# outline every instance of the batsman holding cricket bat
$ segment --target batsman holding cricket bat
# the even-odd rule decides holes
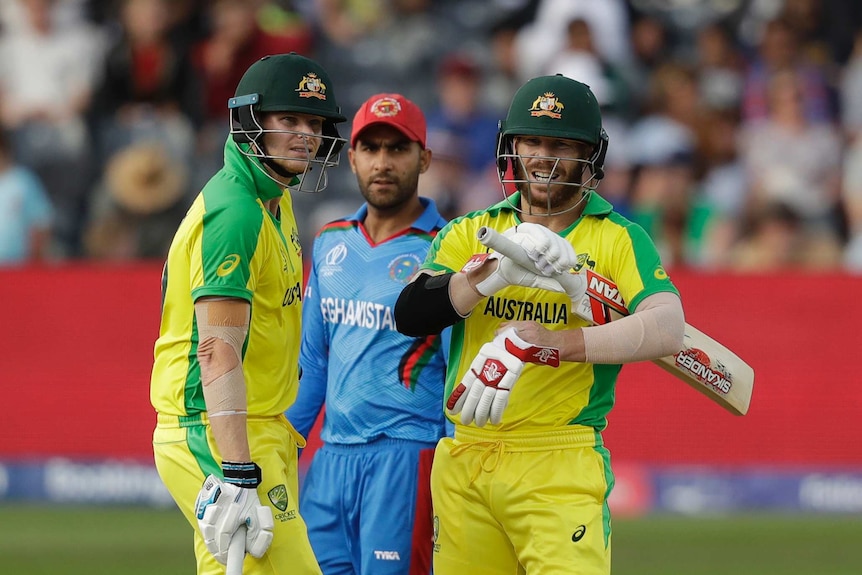
[[[456,424],[454,438],[445,438],[437,445],[431,479],[435,520],[434,575],[535,573],[610,574],[611,527],[607,499],[615,481],[601,434],[614,403],[616,379],[624,363],[670,356],[682,348],[685,321],[679,294],[663,268],[655,246],[643,229],[622,217],[596,192],[608,143],[598,104],[589,86],[559,75],[534,78],[517,90],[498,136],[498,169],[504,201],[450,222],[436,237],[419,274],[401,293],[395,312],[398,330],[412,336],[428,335],[453,325],[445,398],[447,415]],[[570,276],[565,283],[555,278],[589,268],[616,283],[631,315],[594,327],[573,312],[572,302],[581,300],[587,285],[583,274]],[[477,236],[482,229],[495,230],[525,250],[530,260],[519,263],[497,251],[490,253]]]

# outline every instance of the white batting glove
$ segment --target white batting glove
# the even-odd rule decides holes
[[[482,427],[489,421],[493,424],[501,423],[503,413],[508,404],[509,394],[520,375],[526,362],[558,367],[560,360],[560,353],[558,348],[538,346],[525,341],[518,336],[514,328],[508,328],[496,336],[492,342],[484,344],[465,375],[447,399],[447,411],[453,415],[460,414],[461,423],[467,425],[475,420],[477,426]]]
[[[246,525],[246,551],[257,558],[262,557],[272,542],[274,523],[271,510],[261,504],[255,488],[247,488],[226,482],[214,475],[209,475],[205,480],[195,502],[195,512],[200,530],[207,548],[219,563],[226,564],[231,537],[240,525]]]
[[[514,261],[500,253],[496,252],[489,254],[482,254],[474,256],[461,270],[465,272],[479,265],[487,259],[498,259],[497,268],[485,279],[477,283],[475,287],[480,294],[487,297],[510,285],[516,285],[543,289],[563,293],[563,288],[555,281],[539,274],[537,269],[527,269],[521,266]],[[505,231],[502,235],[514,240],[517,233],[516,226]]]
[[[567,273],[577,264],[578,256],[573,247],[569,242],[545,226],[532,223],[523,223],[516,226],[514,235],[504,234],[522,247],[534,263],[536,272],[548,277],[558,274]]]

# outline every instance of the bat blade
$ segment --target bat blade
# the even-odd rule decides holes
[[[657,365],[698,391],[731,413],[744,416],[749,409],[754,382],[754,369],[734,352],[686,322],[683,347],[678,353],[652,361]],[[586,293],[577,301],[572,301],[572,312],[593,325],[601,325],[630,314],[616,284],[610,280],[587,268],[584,272],[587,280]],[[521,246],[490,228],[484,227],[478,231],[478,238],[482,244],[501,253],[527,268],[532,268],[532,262]],[[562,274],[559,279],[562,286],[570,293],[567,286],[573,285],[568,274]]]
[[[673,355],[654,360],[655,364],[669,372],[735,415],[745,415],[749,409],[754,382],[754,369],[732,351],[696,328],[686,322],[685,326],[683,348]],[[575,306],[575,314],[595,325],[601,325],[629,314],[625,304],[620,296],[616,284],[591,270],[586,270],[587,290],[580,303]]]

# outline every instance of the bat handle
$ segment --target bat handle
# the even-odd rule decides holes
[[[243,565],[245,554],[245,545],[247,528],[243,523],[235,532],[232,536],[230,542],[228,552],[226,568],[226,575],[242,575],[243,571]]]
[[[519,265],[529,270],[535,269],[534,263],[522,246],[491,228],[484,226],[477,231],[477,239],[485,246],[496,251],[509,258]],[[579,299],[583,294],[582,280],[569,273],[563,273],[553,276],[570,297]],[[573,298],[573,305],[578,303]]]

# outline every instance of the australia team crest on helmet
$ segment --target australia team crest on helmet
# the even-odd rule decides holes
[[[321,100],[326,100],[326,86],[317,74],[313,72],[309,72],[302,78],[296,91],[299,92],[299,96],[303,98],[317,98]]]
[[[413,276],[418,270],[422,262],[418,257],[412,254],[404,254],[392,260],[388,266],[390,278],[400,283],[407,284]]]
[[[534,100],[529,110],[532,117],[548,116],[557,119],[562,117],[561,113],[565,106],[556,96],[553,92],[546,92]]]

